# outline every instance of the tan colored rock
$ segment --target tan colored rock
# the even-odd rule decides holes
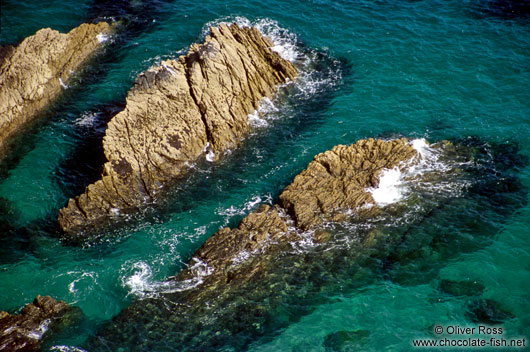
[[[326,152],[317,155],[304,171],[297,175],[291,184],[285,188],[279,198],[279,204],[272,207],[264,205],[243,219],[236,229],[223,228],[208,239],[194,255],[193,259],[213,269],[213,273],[206,278],[200,293],[193,293],[199,297],[205,295],[211,290],[217,290],[221,285],[235,280],[243,282],[256,275],[264,275],[263,269],[279,250],[292,242],[300,240],[299,233],[308,230],[315,230],[312,238],[318,242],[327,242],[332,235],[318,226],[325,221],[344,222],[354,213],[366,215],[365,205],[375,203],[367,188],[378,186],[380,173],[386,169],[400,168],[404,169],[413,165],[418,159],[417,152],[406,139],[386,141],[382,140],[367,139],[348,146],[339,145]],[[177,275],[177,280],[189,280],[195,275],[191,261],[190,268]],[[254,260],[249,261],[243,266],[236,265],[240,256],[248,252]],[[371,212],[377,211],[378,207],[371,207]]]
[[[361,140],[350,146],[338,145],[331,150],[317,155],[314,159],[302,173],[295,177],[293,183],[288,186],[279,197],[279,204],[291,214],[295,220],[297,226],[303,230],[307,230],[319,224],[324,220],[340,220],[345,211],[362,207],[367,204],[374,204],[371,194],[366,192],[366,188],[378,186],[378,181],[381,171],[398,167],[402,169],[410,165],[410,161],[417,153],[414,148],[404,139],[389,141],[369,139]]]
[[[126,346],[140,344],[142,349],[153,349],[152,340],[141,340],[134,337],[138,321],[143,321],[148,315],[149,327],[144,327],[153,336],[158,336],[194,346],[194,350],[210,350],[218,341],[215,337],[205,336],[195,340],[183,340],[201,334],[202,329],[217,331],[227,339],[238,332],[241,320],[252,326],[245,326],[249,331],[260,330],[261,317],[273,306],[282,312],[283,300],[289,294],[299,294],[300,283],[319,281],[318,266],[312,267],[312,255],[298,252],[296,248],[309,237],[323,248],[337,245],[332,230],[328,231],[322,222],[329,220],[335,225],[348,223],[352,215],[363,212],[363,205],[374,202],[366,188],[378,185],[381,172],[384,168],[412,166],[417,159],[418,154],[405,139],[390,141],[367,139],[348,146],[340,145],[316,156],[306,169],[299,174],[280,196],[280,203],[273,206],[263,205],[243,219],[236,229],[223,228],[213,235],[195,252],[186,269],[168,281],[164,287],[169,288],[161,300],[139,300],[124,310],[90,342],[89,349],[93,351],[108,349],[117,350]],[[342,253],[324,250],[312,252],[321,264],[334,262],[333,256]],[[361,246],[376,246],[382,235],[373,230]],[[234,329],[220,324],[226,319],[235,324]],[[230,316],[235,305],[242,316]],[[350,214],[340,220],[335,220],[337,214]],[[303,285],[301,292],[312,289],[310,285]],[[237,349],[246,350],[245,345],[239,345]],[[316,293],[321,288],[315,283]]]
[[[103,21],[97,24],[83,24],[66,34],[47,28],[40,30],[20,43],[17,47],[8,46],[0,48],[0,150],[4,149],[9,138],[35,118],[37,114],[58,97],[62,88],[60,83],[66,84],[71,75],[101,46],[98,35],[108,35],[111,30],[111,26]]]
[[[6,312],[0,311],[0,351],[22,351],[27,352],[40,350],[41,339],[48,329],[52,329],[65,319],[67,313],[71,312],[72,308],[62,301],[58,301],[51,297],[38,295],[33,302],[26,305],[22,310],[20,314],[15,314],[11,315]]]
[[[207,144],[216,157],[221,152],[236,146],[249,129],[247,115],[256,109],[261,98],[271,96],[279,84],[295,77],[297,73],[295,67],[270,49],[273,44],[255,28],[241,28],[235,24],[211,28],[211,33],[202,44],[193,44],[188,53],[177,60],[167,60],[139,75],[127,96],[125,109],[114,117],[108,125],[103,142],[105,155],[108,161],[104,164],[102,178],[87,187],[84,193],[68,202],[67,206],[60,211],[58,219],[61,228],[69,234],[109,219],[116,212],[130,210],[153,197],[164,183],[181,175],[187,170],[189,162],[193,162],[204,153]]]

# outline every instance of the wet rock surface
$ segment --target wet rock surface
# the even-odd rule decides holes
[[[51,329],[51,331],[63,323],[75,310],[63,301],[58,301],[48,296],[42,296],[38,295],[32,303],[27,304],[22,310],[20,314],[10,314],[6,312],[0,311],[0,351],[36,351],[40,350],[42,337]]]
[[[102,36],[108,36],[112,30],[112,26],[105,22],[94,24],[83,24],[73,29],[68,34],[63,34],[49,28],[42,29],[24,40],[16,47],[10,46],[0,47],[0,150],[5,149],[9,139],[35,118],[39,113],[58,97],[71,76],[102,46]]]
[[[249,129],[247,115],[256,109],[261,98],[272,96],[279,85],[295,77],[297,72],[295,67],[270,49],[273,43],[254,28],[241,28],[234,24],[230,26],[222,25],[212,28],[204,43],[191,45],[188,54],[176,60],[167,60],[139,75],[127,97],[125,110],[119,113],[109,122],[103,142],[106,161],[103,167],[102,178],[87,187],[84,193],[68,202],[67,206],[60,211],[58,220],[61,227],[66,233],[73,233],[109,219],[121,211],[131,211],[141,204],[152,199],[165,183],[182,175],[199,156],[206,154],[213,160],[221,153],[236,146]]]

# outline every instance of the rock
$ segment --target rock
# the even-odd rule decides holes
[[[48,330],[57,328],[66,319],[68,319],[68,315],[73,312],[73,309],[63,301],[58,301],[48,296],[42,296],[38,295],[33,302],[26,305],[22,310],[20,314],[15,314],[11,315],[6,312],[0,312],[0,351],[36,351],[40,350],[41,340]]]
[[[363,350],[364,344],[366,340],[370,335],[370,332],[367,330],[356,330],[352,331],[340,331],[333,333],[328,334],[325,338],[323,344],[326,351],[334,352],[347,351],[356,351]]]
[[[482,323],[490,325],[494,325],[503,323],[506,320],[514,318],[513,314],[509,312],[504,310],[500,307],[499,303],[493,300],[489,299],[485,299],[481,298],[473,301],[469,303],[468,308],[467,317],[472,321],[476,323]]]
[[[194,260],[204,263],[216,271],[206,279],[219,283],[231,281],[238,277],[239,268],[233,264],[242,253],[265,252],[268,245],[272,243],[276,246],[280,243],[287,244],[298,239],[298,231],[315,230],[314,238],[318,243],[330,240],[330,234],[318,227],[325,220],[335,221],[339,214],[354,212],[364,212],[363,205],[374,202],[367,188],[378,185],[378,177],[385,168],[403,167],[410,166],[416,160],[417,152],[406,139],[389,141],[366,139],[349,146],[339,145],[330,150],[317,155],[305,170],[301,172],[279,197],[279,204],[272,206],[263,205],[256,211],[244,218],[236,229],[223,228],[207,240],[194,256]],[[178,279],[189,279],[193,274],[192,269],[179,274]],[[254,269],[245,268],[240,280],[249,280],[248,272],[254,273]],[[289,224],[293,223],[292,217],[297,228],[289,229]]]
[[[412,159],[417,154],[414,148],[404,139],[389,141],[369,139],[360,141],[351,146],[337,145],[330,151],[317,155],[304,171],[295,178],[292,184],[287,187],[279,197],[279,204],[289,212],[295,220],[297,226],[303,230],[307,230],[319,224],[324,220],[340,220],[343,214],[350,209],[355,209],[368,204],[374,204],[373,198],[365,189],[369,187],[376,187],[378,183],[378,178],[382,170],[397,167],[403,168],[409,166],[403,162]],[[373,212],[378,208],[372,208]]]
[[[9,46],[0,48],[0,150],[4,149],[9,139],[17,132],[31,121],[61,93],[62,86],[67,84],[68,80],[75,71],[90,58],[101,45],[98,35],[108,35],[112,29],[110,25],[104,22],[96,24],[83,24],[67,33],[63,34],[49,28],[42,29],[24,40],[17,47]]]
[[[319,287],[329,280],[335,281],[320,264],[329,263],[323,257],[334,252],[320,251],[322,263],[314,260],[315,252],[306,256],[293,251],[294,244],[306,240],[292,215],[280,204],[263,205],[243,219],[236,229],[223,228],[209,238],[194,254],[185,269],[163,284],[167,291],[157,294],[157,298],[142,299],[125,309],[94,338],[88,342],[87,351],[136,347],[140,350],[157,350],[157,341],[170,341],[181,346],[194,346],[182,350],[217,350],[228,339],[235,350],[245,350],[254,333],[260,335],[269,328],[288,325],[292,311],[281,313],[284,309],[295,309],[297,314],[307,314],[303,307],[323,303]],[[406,139],[387,141],[369,139],[347,146],[339,146],[317,156],[282,194],[279,198],[291,199],[297,204],[307,193],[311,197],[325,196],[318,190],[318,184],[335,199],[340,207],[330,206],[316,208],[320,217],[330,220],[342,211],[353,213],[362,212],[366,202],[373,202],[369,192],[363,188],[377,185],[380,172],[386,167],[406,167],[416,160],[417,154]],[[333,246],[333,234],[327,230],[324,223],[310,218],[309,222],[298,222],[313,233],[312,238],[322,246]],[[344,336],[340,334],[329,338],[331,345],[346,345],[340,341]],[[364,332],[345,332],[346,336],[353,334],[357,340],[365,337]],[[300,297],[294,302],[285,302],[290,297]],[[145,336],[157,337],[142,339],[138,331]],[[313,295],[307,292],[312,286],[315,290]],[[204,331],[216,331],[206,337]],[[360,198],[366,201],[352,201]],[[301,283],[308,283],[308,288]]]
[[[485,288],[484,285],[479,282],[475,281],[461,281],[445,280],[440,281],[440,290],[448,294],[455,296],[477,296],[482,294]]]
[[[371,163],[413,168],[403,171],[404,186],[413,190],[395,204],[404,204],[405,209],[388,211],[389,206],[372,205],[369,212],[365,211],[371,203],[370,197],[356,208],[342,209],[333,206],[316,208],[319,215],[331,221],[310,221],[307,232],[297,227],[294,215],[278,204],[272,206],[264,205],[249,215],[234,229],[225,228],[212,235],[192,257],[185,269],[160,285],[155,291],[146,290],[139,299],[122,311],[85,343],[82,347],[91,352],[114,350],[162,350],[168,346],[178,346],[183,351],[249,350],[256,341],[267,340],[308,314],[315,314],[329,304],[344,302],[343,297],[371,285],[383,275],[394,276],[388,265],[401,265],[405,256],[397,251],[407,241],[420,242],[418,247],[407,245],[414,252],[422,250],[425,244],[424,222],[431,222],[433,209],[442,212],[444,206],[449,206],[450,226],[454,220],[455,209],[462,209],[458,200],[473,198],[475,189],[465,196],[455,190],[460,185],[475,185],[483,182],[484,161],[477,157],[477,148],[469,148],[459,142],[452,146],[446,143],[421,146],[412,141],[421,154],[412,153],[405,140],[391,141],[365,140],[347,147],[341,145],[342,155],[361,153],[368,144],[372,147],[367,155],[380,155]],[[341,172],[348,181],[335,180],[322,171],[323,185],[341,201],[347,198],[338,191],[346,184],[359,179],[370,187],[379,184],[377,168],[371,167],[375,177],[369,181],[362,163],[344,162],[332,151],[319,155],[303,173],[310,182],[319,182],[312,170],[319,170],[323,160],[338,160],[329,169]],[[328,350],[364,350],[370,342],[366,332],[344,331],[325,336],[322,347]],[[472,319],[497,318],[504,316],[497,303],[475,301],[468,309]],[[498,208],[495,202],[485,209],[482,198],[475,203],[464,203],[472,215],[477,210],[494,210]],[[289,199],[298,199],[306,189],[293,186],[294,182],[285,189],[293,191]],[[435,234],[427,238],[446,240],[444,231],[439,232],[439,220],[434,220]],[[383,152],[394,148],[411,152],[401,153],[403,160],[396,160],[394,154]],[[301,341],[293,350],[304,350],[308,341]],[[498,178],[489,180],[491,184],[499,183],[505,176],[499,173]],[[367,193],[366,189],[352,187],[352,192]],[[318,188],[307,188],[312,198]],[[440,185],[447,186],[448,191],[440,192]],[[427,185],[422,185],[424,176],[428,179]],[[351,314],[355,315],[357,310],[353,306]],[[440,175],[433,179],[431,172]],[[364,218],[375,213],[375,218]]]
[[[61,228],[68,233],[73,233],[109,219],[118,212],[134,210],[138,205],[153,198],[164,183],[181,175],[188,169],[188,165],[207,152],[212,159],[217,158],[220,153],[236,146],[249,129],[247,115],[257,108],[261,98],[272,96],[277,86],[296,76],[296,68],[270,49],[273,44],[255,28],[241,28],[234,24],[211,28],[211,33],[202,44],[192,44],[187,55],[175,60],[167,60],[139,75],[127,96],[125,109],[112,118],[108,125],[103,142],[106,161],[103,167],[102,178],[87,187],[84,193],[68,202],[67,206],[60,211],[58,221]]]

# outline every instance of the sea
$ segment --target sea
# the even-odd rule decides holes
[[[20,134],[0,163],[0,309],[14,314],[38,295],[50,295],[80,309],[79,317],[46,338],[44,351],[400,351],[433,350],[413,346],[417,339],[526,339],[530,339],[530,9],[529,1],[487,0],[244,0],[123,0],[65,1],[1,0],[0,45],[15,44],[46,26],[64,33],[86,21],[120,21],[122,32],[101,38],[104,48],[101,54],[64,84],[62,97]],[[244,26],[255,26],[273,41],[272,49],[297,66],[300,76],[260,103],[259,109],[249,115],[250,134],[216,161],[207,155],[193,163],[187,176],[169,185],[159,198],[142,206],[137,214],[121,216],[115,225],[82,242],[66,241],[57,227],[57,211],[99,177],[104,157],[101,143],[107,121],[124,108],[126,95],[139,72],[186,53],[190,44],[203,41],[210,26],[234,22]],[[145,306],[167,304],[168,279],[182,270],[202,243],[222,227],[234,227],[261,204],[275,204],[279,195],[318,153],[365,138],[396,138],[407,137],[427,161],[428,172],[442,175],[451,162],[433,157],[429,144],[445,141],[473,150],[473,156],[455,166],[465,176],[425,187],[395,170],[387,170],[378,189],[370,189],[380,207],[413,204],[414,212],[394,212],[376,226],[386,244],[369,251],[362,244],[363,224],[335,229],[338,240],[323,248],[310,240],[296,245],[274,269],[279,282],[251,282],[223,308],[225,313],[211,312],[174,326],[172,318],[159,325],[159,317]],[[123,329],[116,333],[109,322],[127,307],[143,306],[143,319],[121,319]],[[502,327],[502,334],[466,334],[455,328]],[[480,350],[501,350],[488,345]]]

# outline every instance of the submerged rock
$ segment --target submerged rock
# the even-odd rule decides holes
[[[505,310],[500,307],[499,303],[491,299],[486,299],[480,298],[469,303],[468,308],[467,317],[472,321],[476,323],[482,323],[492,325],[501,324],[506,320],[514,318],[513,314]]]
[[[0,351],[40,351],[41,341],[43,337],[49,329],[54,329],[63,322],[68,319],[68,315],[75,311],[63,301],[58,301],[48,296],[42,296],[38,295],[33,302],[26,305],[22,310],[20,314],[15,314],[11,315],[6,312],[0,311]]]
[[[366,213],[367,205],[375,205],[373,198],[367,189],[378,185],[379,175],[386,169],[410,166],[415,160],[417,153],[406,139],[389,141],[366,139],[349,146],[339,145],[330,150],[317,155],[305,170],[301,172],[279,197],[279,204],[273,206],[263,205],[256,211],[248,215],[235,229],[223,228],[208,239],[193,257],[195,261],[199,261],[208,267],[215,268],[214,272],[204,280],[226,283],[237,279],[248,280],[249,268],[244,269],[244,274],[239,273],[238,257],[245,253],[264,252],[270,243],[276,246],[280,243],[286,244],[297,240],[299,230],[316,230],[321,223],[327,220],[334,222],[347,220],[352,211],[359,213]],[[193,269],[179,273],[179,279],[193,277]],[[322,231],[314,231],[315,241],[322,241],[326,238]],[[370,213],[376,211],[377,207],[370,207]],[[251,275],[260,271],[250,269]]]
[[[202,44],[192,44],[187,55],[175,60],[167,60],[139,75],[127,96],[125,109],[112,118],[108,125],[103,142],[106,160],[101,179],[87,187],[84,193],[68,202],[67,206],[60,211],[58,219],[60,227],[67,233],[72,233],[109,219],[121,211],[128,211],[153,198],[164,183],[184,173],[199,156],[208,153],[209,160],[215,160],[221,152],[236,146],[249,129],[247,115],[257,108],[262,97],[271,97],[278,85],[294,78],[298,72],[295,67],[270,49],[274,45],[255,28],[241,28],[234,24],[210,28],[211,32]]]
[[[482,294],[485,288],[483,284],[479,282],[475,281],[461,281],[445,280],[440,281],[440,290],[448,294],[455,296],[477,296]]]
[[[101,47],[102,39],[110,34],[112,26],[104,22],[94,24],[83,24],[66,34],[48,28],[42,29],[24,40],[16,47],[10,46],[0,47],[0,151],[6,146],[8,139],[31,121],[58,96],[74,72],[91,57],[97,49]]]
[[[327,352],[355,351],[359,351],[363,350],[363,345],[366,340],[370,336],[370,332],[367,330],[356,330],[352,331],[340,331],[328,334],[324,339],[323,344]]]
[[[289,243],[297,240],[299,230],[316,230],[321,223],[327,220],[334,222],[347,220],[352,210],[356,213],[366,213],[367,205],[371,206],[369,211],[373,214],[377,208],[371,195],[367,189],[378,185],[380,173],[387,169],[410,166],[418,154],[406,139],[389,141],[366,139],[349,146],[339,145],[330,150],[317,155],[314,159],[279,196],[279,204],[272,206],[263,205],[256,211],[248,215],[235,229],[223,228],[207,240],[194,256],[194,260],[216,269],[206,280],[215,280],[219,282],[231,282],[241,275],[240,280],[248,279],[248,268],[244,269],[245,274],[239,275],[238,257],[243,253],[263,252],[269,244]],[[187,270],[178,275],[180,279],[193,276],[193,270]],[[318,241],[323,241],[322,231],[314,231],[314,238]],[[260,271],[249,270],[252,273]]]

